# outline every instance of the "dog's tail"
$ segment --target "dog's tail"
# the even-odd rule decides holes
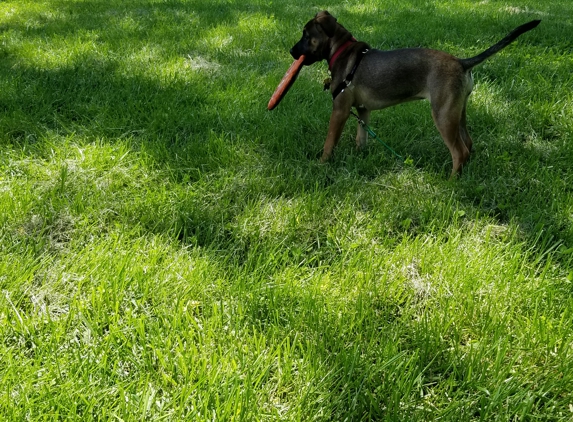
[[[474,57],[466,59],[460,59],[460,62],[465,70],[468,70],[479,64],[491,56],[495,54],[504,48],[525,32],[529,31],[538,26],[541,21],[539,20],[533,20],[516,28],[500,41],[480,54]]]

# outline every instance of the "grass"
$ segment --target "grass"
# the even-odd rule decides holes
[[[503,1],[364,1],[357,3],[328,1],[317,6],[300,1],[166,0],[5,0],[0,7],[0,420],[357,421],[361,420],[566,421],[573,417],[573,170],[573,86],[571,44],[573,7],[569,1],[521,1],[519,6]],[[374,113],[371,125],[381,138],[413,163],[403,166],[371,139],[364,154],[353,151],[354,122],[348,124],[333,161],[325,166],[315,160],[325,138],[331,99],[320,89],[327,70],[323,63],[305,69],[277,110],[266,112],[267,101],[291,61],[288,50],[298,39],[303,24],[320,8],[328,8],[356,37],[380,48],[432,46],[466,58],[481,52],[522,22],[541,17],[542,24],[477,69],[468,115],[475,151],[460,180],[449,182],[450,156],[432,123],[427,102],[413,103]]]

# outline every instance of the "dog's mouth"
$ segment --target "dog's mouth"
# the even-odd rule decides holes
[[[300,40],[290,49],[290,53],[293,58],[297,61],[302,55],[306,56],[303,62],[303,65],[308,66],[313,64],[322,59],[314,54],[308,50],[305,40]]]
[[[309,54],[302,53],[294,46],[290,51],[291,56],[296,60],[297,60],[304,54],[305,58],[303,62],[303,65],[308,66],[313,64],[319,60],[319,59],[316,58]]]
[[[309,66],[317,62],[317,60],[311,57],[305,56],[305,60],[303,61],[303,65],[305,66]]]

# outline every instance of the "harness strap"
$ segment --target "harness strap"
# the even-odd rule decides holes
[[[349,86],[350,86],[353,79],[355,73],[359,65],[363,58],[369,50],[365,48],[357,57],[353,67],[350,72],[342,82],[335,89],[332,94],[333,100]]]

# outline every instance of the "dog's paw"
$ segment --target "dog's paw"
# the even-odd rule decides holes
[[[319,162],[322,164],[327,163],[329,160],[330,162],[331,154],[325,154],[323,151],[319,159]]]
[[[367,140],[365,139],[356,139],[356,150],[359,151],[366,149],[367,144]]]

